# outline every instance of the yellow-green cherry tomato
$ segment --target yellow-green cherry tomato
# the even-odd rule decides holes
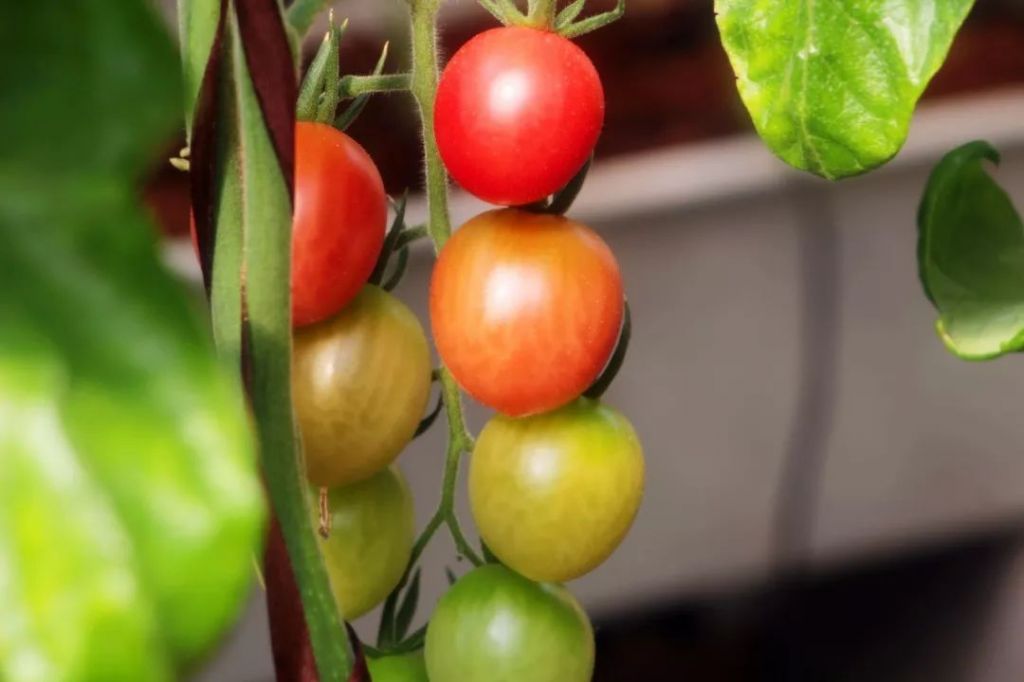
[[[333,593],[346,620],[361,616],[383,601],[399,581],[409,560],[414,540],[414,513],[412,497],[405,479],[396,467],[390,467],[366,480],[343,487],[332,489],[329,493],[330,533],[327,539],[319,539]]]
[[[563,586],[532,582],[501,565],[489,564],[475,569],[460,579],[440,600],[430,621],[426,636],[425,653],[429,682],[590,682],[594,661],[594,645],[592,628],[580,605]]]
[[[614,409],[589,399],[580,399],[555,411],[517,419],[498,415],[483,428],[470,461],[469,490],[472,512],[480,533],[494,554],[509,567],[534,580],[561,582],[577,578],[599,565],[615,550],[631,526],[642,497],[644,470],[642,448],[629,421]]]
[[[420,650],[406,654],[387,656],[379,658],[368,658],[367,663],[373,682],[429,682],[423,652]]]
[[[376,286],[367,286],[338,314],[322,322],[294,330],[292,383],[294,408],[302,437],[308,478],[316,486],[333,487],[363,480],[388,466],[411,439],[428,405],[432,368],[428,343],[419,320],[402,302]]]

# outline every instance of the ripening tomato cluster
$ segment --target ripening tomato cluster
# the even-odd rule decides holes
[[[624,315],[624,291],[619,267],[609,246],[589,227],[546,210],[549,198],[570,183],[590,158],[603,122],[604,100],[599,76],[582,49],[552,31],[506,26],[478,34],[454,54],[440,77],[433,122],[440,154],[451,176],[467,191],[491,203],[512,207],[485,212],[460,227],[441,249],[430,284],[430,319],[438,353],[456,381],[470,396],[499,412],[483,427],[470,460],[469,491],[472,514],[484,542],[502,564],[481,566],[459,580],[439,602],[427,630],[425,656],[430,682],[529,680],[533,682],[586,682],[593,671],[593,640],[589,621],[573,597],[559,584],[590,572],[613,552],[631,526],[642,496],[644,464],[640,443],[626,417],[584,394],[605,369],[619,339]]]
[[[430,321],[438,355],[463,391],[498,413],[483,427],[470,458],[469,494],[473,518],[487,547],[499,561],[476,568],[457,581],[439,602],[426,632],[424,653],[373,660],[374,678],[442,682],[586,682],[593,672],[594,646],[590,620],[562,583],[584,575],[606,560],[627,533],[641,501],[644,470],[642,449],[630,422],[620,413],[586,394],[608,367],[624,323],[624,288],[615,255],[595,231],[550,209],[559,193],[574,180],[591,156],[603,123],[604,97],[597,71],[579,47],[553,32],[512,26],[482,32],[455,53],[440,78],[433,117],[440,155],[452,177],[469,192],[500,207],[468,220],[442,247],[432,275],[429,298]],[[416,434],[427,406],[432,380],[431,352],[420,321],[395,296],[368,282],[384,258],[387,200],[378,170],[360,144],[328,124],[300,120],[296,127],[295,200],[292,234],[293,402],[310,484],[325,494],[319,522],[329,522],[330,534],[321,544],[332,588],[347,620],[355,618],[382,602],[403,578],[415,540],[412,497],[393,461]]]
[[[367,283],[382,251],[386,231],[387,199],[380,173],[365,149],[343,132],[325,123],[298,121],[295,132],[295,196],[292,232],[291,287],[293,324],[292,401],[303,444],[307,476],[312,487],[326,490],[330,534],[321,543],[332,589],[347,619],[357,618],[382,602],[401,579],[411,554],[415,530],[412,497],[400,470],[390,465],[413,436],[427,407],[432,379],[432,363],[428,339],[417,317],[398,299],[380,287]]]
[[[329,534],[320,543],[333,591],[346,619],[354,619],[380,604],[400,581],[411,555],[415,531],[412,497],[405,479],[392,463],[412,438],[427,407],[431,385],[432,363],[428,340],[418,319],[402,302],[382,288],[367,283],[381,254],[386,228],[387,200],[378,170],[366,152],[346,134],[327,124],[299,121],[296,130],[295,202],[293,223],[292,280],[293,323],[292,400],[303,445],[307,476],[312,486],[326,491]]]

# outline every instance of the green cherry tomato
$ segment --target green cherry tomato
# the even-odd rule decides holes
[[[580,577],[604,561],[617,547],[631,526],[642,497],[644,470],[642,448],[629,421],[614,409],[588,399],[581,399],[555,411],[517,419],[499,415],[489,421],[480,434],[470,463],[469,492],[473,516],[483,539],[496,556],[509,567],[534,580],[561,582]]]
[[[362,480],[387,467],[410,441],[428,405],[432,369],[430,351],[422,326],[414,314],[395,297],[376,286],[366,286],[345,310],[322,322],[294,330],[292,385],[294,407],[303,442],[308,478],[316,486],[334,487]]]
[[[329,537],[320,541],[333,592],[345,618],[349,620],[359,617],[384,600],[399,581],[409,560],[414,539],[414,514],[412,497],[405,479],[396,467],[391,467],[364,481],[331,490],[329,496],[331,528]]]
[[[561,586],[533,582],[501,565],[489,564],[475,569],[460,579],[440,600],[431,619],[426,635],[425,656],[430,682],[590,682],[594,662],[594,645],[592,629],[586,614],[570,593]]]
[[[388,656],[380,658],[368,658],[367,663],[373,682],[429,682],[423,652],[419,650],[408,654]]]

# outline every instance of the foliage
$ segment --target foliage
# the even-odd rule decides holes
[[[0,176],[0,388],[0,678],[19,681],[169,680],[207,651],[233,619],[249,587],[262,524],[262,501],[241,392],[217,360],[185,291],[161,268],[153,234],[139,207],[135,184],[172,128],[178,97],[177,61],[167,35],[143,2],[93,3],[48,1],[6,4],[0,19],[0,39],[8,50],[0,66],[0,86],[6,95],[0,121],[5,137]]]

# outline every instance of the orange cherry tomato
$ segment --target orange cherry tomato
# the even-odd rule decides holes
[[[603,370],[618,338],[623,312],[623,285],[616,260],[606,243],[588,227],[560,216],[506,209],[483,213],[462,226],[443,247],[433,273],[430,291],[430,316],[438,352],[458,383],[478,401],[512,417],[552,410],[578,397]]]

